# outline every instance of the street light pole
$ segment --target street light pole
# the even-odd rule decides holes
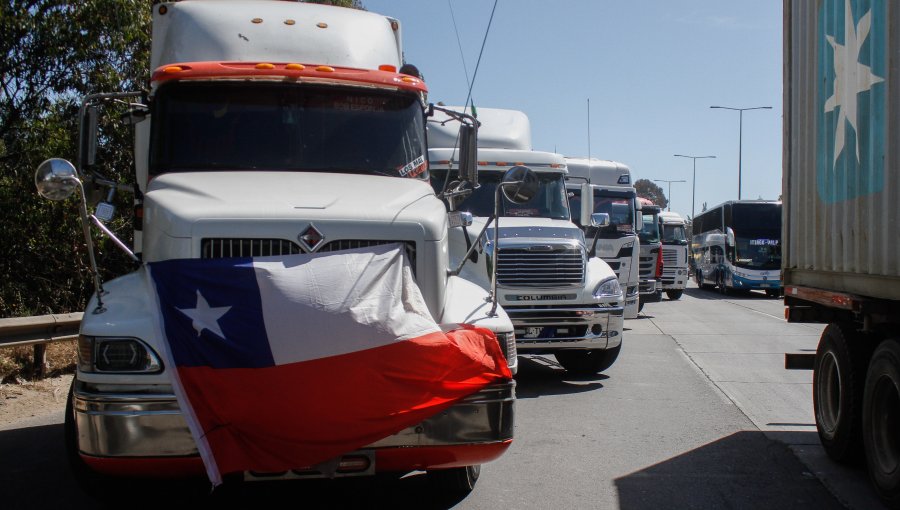
[[[664,182],[668,183],[668,198],[667,196],[668,211],[671,211],[671,183],[676,182],[687,182],[684,180],[670,180],[654,179],[654,181],[659,182]]]
[[[724,109],[728,110],[739,111],[739,165],[738,200],[741,200],[741,186],[742,182],[741,178],[742,166],[742,115],[744,111],[763,109],[771,109],[771,106],[766,106],[746,108],[737,108],[721,106],[710,106],[711,109]]]
[[[687,155],[675,154],[674,157],[680,157],[689,158],[693,160],[693,176],[692,181],[693,185],[692,198],[692,205],[691,222],[694,222],[695,210],[694,212],[695,202],[696,178],[696,159],[717,158],[713,155],[705,156],[693,156]]]

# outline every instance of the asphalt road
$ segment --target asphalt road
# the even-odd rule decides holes
[[[729,297],[690,287],[681,300],[646,305],[640,319],[627,321],[622,355],[606,373],[587,378],[568,376],[550,356],[522,358],[517,379],[517,412],[514,444],[502,458],[484,466],[475,491],[463,500],[441,500],[430,490],[422,474],[415,473],[398,480],[347,480],[259,485],[217,494],[204,503],[251,504],[259,508],[283,505],[283,498],[302,508],[495,508],[540,509],[621,508],[626,510],[668,508],[811,508],[880,508],[860,467],[837,466],[826,459],[818,442],[811,408],[811,372],[783,370],[784,352],[814,352],[822,326],[786,324],[781,301],[756,294]],[[18,424],[15,428],[0,431],[0,507],[9,509],[66,508],[95,508],[95,503],[79,491],[66,465],[60,413]],[[158,483],[135,488],[134,498],[122,504],[151,503],[168,496]]]

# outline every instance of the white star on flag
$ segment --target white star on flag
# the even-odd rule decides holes
[[[193,309],[177,309],[193,320],[192,325],[199,337],[203,329],[207,329],[212,333],[224,339],[225,337],[217,321],[230,310],[231,306],[211,308],[198,289],[197,292],[197,306]]]
[[[827,35],[826,39],[833,49],[834,55],[834,70],[835,74],[833,95],[827,99],[824,106],[825,112],[835,111],[840,106],[836,121],[834,156],[835,163],[844,149],[845,139],[845,124],[849,123],[858,133],[857,94],[872,88],[873,84],[884,81],[884,79],[873,74],[870,67],[859,62],[860,49],[868,37],[871,26],[871,10],[862,16],[855,27],[850,1],[846,0],[845,5],[845,45],[838,44],[834,36]],[[860,160],[858,142],[855,148],[857,162]]]

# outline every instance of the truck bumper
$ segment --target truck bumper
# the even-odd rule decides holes
[[[108,475],[175,478],[206,474],[196,446],[173,394],[127,394],[94,391],[77,380],[73,390],[73,408],[77,442],[81,458],[94,470]],[[313,466],[299,466],[290,473],[270,474],[255,474],[266,479],[275,477],[306,478],[321,476],[348,476],[420,469],[455,467],[484,463],[499,457],[509,446],[513,437],[515,381],[511,380],[491,385],[467,397],[448,409],[418,424],[327,463],[327,467]],[[335,467],[345,459],[357,459],[352,465],[360,466],[359,459],[368,459],[365,470],[345,470]],[[245,473],[245,478],[254,478],[253,474]]]
[[[588,349],[610,349],[620,344],[624,325],[624,307],[576,306],[559,305],[527,307],[503,306],[512,321],[516,336],[516,348],[519,353],[539,354],[552,352],[556,350],[577,348]]]

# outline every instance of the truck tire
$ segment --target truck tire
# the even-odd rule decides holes
[[[674,289],[672,290],[667,290],[666,293],[669,299],[672,300],[678,300],[682,297],[683,293],[683,289]]]
[[[613,348],[604,350],[565,350],[554,353],[557,360],[568,372],[580,375],[592,375],[606,370],[615,362],[621,350],[622,343]]]
[[[813,388],[813,402],[817,430],[822,444],[829,457],[838,462],[847,462],[858,459],[862,449],[862,439],[861,426],[864,380],[868,355],[864,350],[865,340],[862,334],[856,331],[853,325],[848,323],[831,324],[825,328],[819,342],[814,365]]]
[[[480,465],[475,465],[446,469],[428,470],[426,473],[429,485],[442,496],[454,498],[461,498],[467,496],[473,489],[480,475]]]
[[[863,438],[869,475],[880,496],[890,508],[900,508],[900,343],[893,338],[879,343],[870,361],[865,383],[862,423]]]

